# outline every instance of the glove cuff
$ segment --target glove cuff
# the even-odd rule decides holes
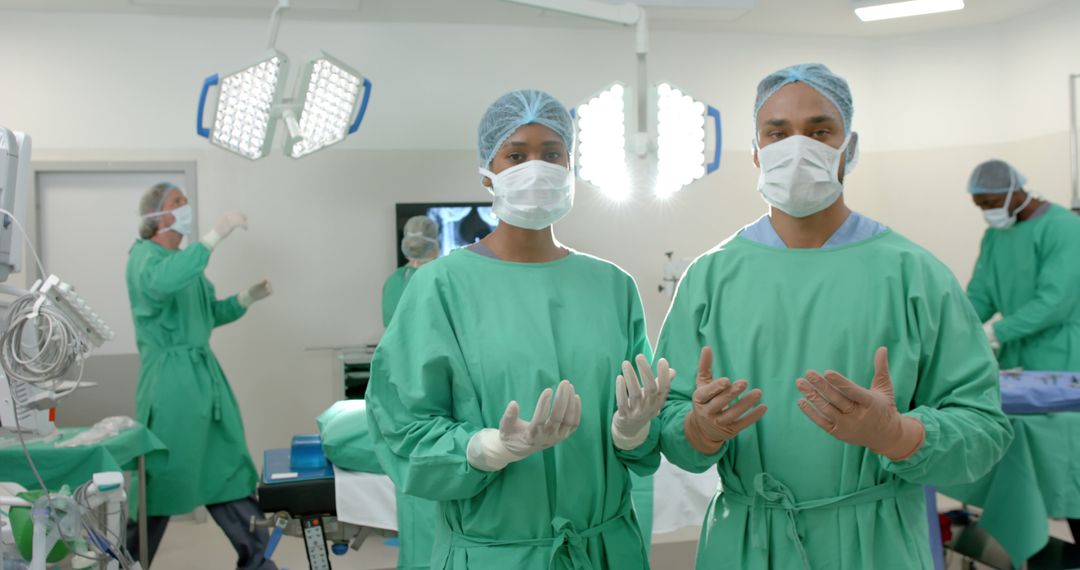
[[[894,462],[900,462],[908,459],[915,455],[924,443],[926,435],[925,426],[916,418],[908,416],[901,416],[899,436],[894,440],[895,444],[890,448],[879,453]]]
[[[635,449],[642,445],[648,437],[650,432],[651,422],[647,422],[635,431],[628,433],[624,432],[624,429],[620,429],[620,423],[618,420],[618,411],[612,418],[611,434],[612,440],[616,448],[626,451],[630,451]],[[632,431],[628,429],[625,431]]]
[[[242,307],[246,309],[250,307],[255,301],[254,297],[247,291],[243,291],[237,295],[239,303]]]
[[[708,438],[698,424],[694,412],[690,411],[686,416],[684,423],[684,432],[687,440],[694,449],[705,455],[712,455],[720,451],[726,442],[726,440],[714,441]]]
[[[473,467],[480,470],[492,472],[504,469],[509,463],[520,460],[524,456],[519,456],[510,451],[503,443],[498,429],[486,428],[475,433],[468,442],[466,453],[468,463]]]
[[[222,237],[216,230],[211,230],[202,237],[200,241],[205,246],[210,250],[213,251],[217,244],[221,241]]]

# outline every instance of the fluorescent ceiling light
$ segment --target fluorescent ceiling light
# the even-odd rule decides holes
[[[856,0],[855,14],[864,22],[906,17],[960,10],[965,7],[963,0],[913,0],[894,2],[883,2],[879,0],[868,1],[864,0]]]

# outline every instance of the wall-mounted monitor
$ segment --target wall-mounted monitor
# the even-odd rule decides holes
[[[464,203],[445,202],[447,203],[400,203],[396,205],[396,229],[394,244],[398,268],[408,262],[399,246],[404,236],[404,226],[408,219],[418,215],[427,215],[439,225],[440,256],[445,255],[454,249],[473,244],[494,231],[498,221],[491,211],[491,203],[478,202]]]

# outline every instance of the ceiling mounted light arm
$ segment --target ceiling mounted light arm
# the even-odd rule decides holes
[[[267,47],[272,50],[275,49],[277,37],[281,21],[281,12],[291,8],[290,0],[279,0],[272,13],[267,36]]]
[[[603,4],[589,0],[505,0],[510,2],[626,26],[635,26],[635,49],[637,65],[637,75],[634,87],[640,95],[636,99],[636,130],[628,141],[630,148],[635,155],[642,157],[649,152],[648,119],[648,101],[644,94],[648,92],[647,57],[649,44],[648,27],[646,12],[642,7],[632,2],[618,5]]]

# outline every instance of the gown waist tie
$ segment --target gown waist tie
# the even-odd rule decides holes
[[[724,488],[722,495],[723,500],[749,508],[751,538],[754,548],[766,549],[768,536],[766,510],[783,510],[786,516],[789,538],[796,547],[804,569],[811,569],[796,517],[799,512],[843,507],[876,502],[909,494],[922,494],[922,489],[917,485],[905,484],[900,480],[895,478],[887,482],[840,496],[798,502],[788,487],[768,473],[762,472],[755,476],[753,494],[749,497]]]

